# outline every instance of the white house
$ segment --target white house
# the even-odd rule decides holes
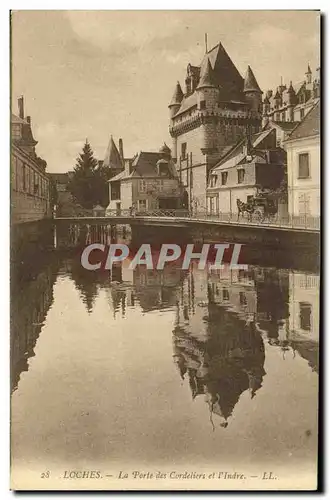
[[[305,216],[318,217],[320,214],[320,102],[318,102],[307,114],[303,120],[297,125],[284,143],[287,154],[288,196],[288,210],[290,215],[295,216]]]

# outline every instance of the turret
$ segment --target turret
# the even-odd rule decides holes
[[[262,92],[257,82],[252,70],[249,65],[244,80],[244,92],[246,100],[249,104],[250,108],[253,112],[257,113],[261,112],[262,96]]]
[[[306,82],[307,84],[311,84],[312,82],[312,73],[309,63],[308,66],[307,70],[305,74],[306,78]]]
[[[213,82],[213,72],[211,64],[209,58],[207,58],[207,61],[202,65],[199,83],[196,90],[197,92],[197,101],[199,110],[205,110],[210,112],[214,111],[214,109],[218,101],[219,91]]]
[[[203,115],[213,115],[217,110],[217,106],[219,99],[219,89],[214,83],[214,79],[213,70],[209,58],[207,57],[202,64],[199,83],[196,89],[197,95],[197,103],[198,111]],[[207,121],[202,126],[202,135],[201,150],[203,154],[208,154],[215,153],[217,149],[214,138],[214,123]]]
[[[268,113],[269,113],[270,109],[270,102],[268,97],[267,94],[263,102],[263,113],[264,115]]]
[[[278,88],[274,96],[274,98],[275,108],[279,108],[281,105],[281,96],[278,90]]]
[[[288,107],[288,121],[294,121],[294,107],[296,103],[296,94],[294,89],[292,85],[292,81],[290,81],[290,83],[289,87],[287,91]]]
[[[183,92],[179,82],[177,82],[174,92],[173,96],[169,105],[170,113],[170,118],[173,118],[174,116],[178,111],[180,107],[183,97]]]

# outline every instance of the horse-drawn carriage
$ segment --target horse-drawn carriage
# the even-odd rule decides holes
[[[276,216],[278,209],[278,201],[276,196],[270,192],[259,192],[256,196],[252,196],[248,197],[246,204],[239,199],[237,199],[238,216],[238,220],[242,214],[242,217],[247,216],[248,220],[250,221],[254,220],[258,221],[262,221],[266,219],[272,220]]]

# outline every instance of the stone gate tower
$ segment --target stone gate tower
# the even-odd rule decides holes
[[[223,47],[220,43],[205,54],[200,66],[194,66],[188,64],[184,93],[179,82],[177,82],[172,99],[169,105],[170,115],[170,133],[173,141],[172,148],[172,156],[176,162],[180,177],[188,196],[188,202],[190,210],[203,210],[206,206],[206,189],[209,171],[231,146],[240,140],[245,134],[248,126],[251,133],[255,133],[260,130],[262,117],[262,92],[250,67],[248,67],[245,79],[243,79]]]

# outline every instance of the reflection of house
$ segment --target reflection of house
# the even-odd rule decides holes
[[[236,313],[238,317],[244,320],[250,320],[254,319],[257,311],[257,296],[252,272],[247,271],[230,269],[228,265],[223,270],[213,270],[209,272],[209,285],[212,301],[215,304],[223,306],[229,311]]]
[[[19,116],[12,114],[11,121],[11,219],[13,223],[17,223],[40,220],[51,216],[49,179],[46,171],[46,161],[37,156],[35,149],[37,142],[34,138],[32,132],[30,116],[24,117],[24,105],[23,96],[18,99],[19,112]]]
[[[168,265],[162,270],[154,270],[148,269],[143,265],[137,265],[134,270],[128,269],[128,262],[113,264],[110,274],[111,278],[111,296],[114,312],[121,306],[122,312],[124,315],[124,307],[139,304],[144,312],[155,310],[160,310],[175,306],[178,300],[178,292],[183,276],[183,271],[177,267]]]
[[[318,371],[319,328],[319,275],[291,271],[289,277],[289,291],[290,295],[289,310],[289,338],[291,346],[298,351],[303,358],[308,360],[309,364],[314,370]]]
[[[268,90],[263,101],[263,119],[264,123],[270,120],[277,122],[296,122],[301,121],[318,100],[320,96],[320,77],[319,72],[320,68],[317,68],[314,78],[309,65],[305,74],[305,80],[293,85],[291,81],[288,86],[281,82],[275,92]]]
[[[291,215],[297,216],[301,215],[320,216],[320,103],[317,103],[308,113],[302,121],[294,129],[285,142],[285,148],[287,152],[288,194],[288,208]]]
[[[34,349],[46,316],[53,299],[53,286],[55,279],[54,269],[49,266],[38,273],[34,278],[27,281],[19,280],[19,282],[11,283],[12,290],[11,313],[11,390],[15,390],[19,381],[21,373],[28,370],[28,359],[34,355]]]
[[[289,307],[289,323],[290,331],[297,335],[301,335],[307,338],[318,342],[319,336],[319,276],[317,275],[291,271],[289,275],[289,294],[290,298]]]
[[[183,93],[179,81],[176,85],[173,97],[169,105],[170,115],[170,133],[173,139],[172,157],[176,160],[181,182],[186,188],[188,205],[191,210],[206,207],[206,189],[209,171],[224,154],[228,146],[237,143],[245,134],[246,125],[250,125],[253,134],[260,130],[262,117],[261,112],[262,92],[250,67],[249,66],[244,80],[227,53],[221,43],[205,53],[200,65],[196,66],[188,64],[185,82],[185,88]]]
[[[164,270],[149,270],[143,265],[138,265],[134,271],[133,280],[133,284],[136,296],[141,308],[145,311],[157,309],[158,310],[173,306],[177,303],[178,288],[182,280],[184,271],[177,267],[169,265],[165,266]]]
[[[181,194],[178,176],[173,162],[171,158],[171,150],[164,144],[158,153],[152,152],[140,152],[134,157],[132,161],[126,161],[124,170],[109,180],[109,200],[108,210],[116,209],[118,211],[134,207],[139,213],[147,210],[179,208],[181,205]]]
[[[207,189],[207,206],[210,213],[234,213],[238,212],[237,203],[238,200],[245,203],[254,197],[263,189],[275,190],[279,188],[284,178],[285,152],[276,145],[276,131],[272,128],[251,136],[247,137],[233,147],[220,161],[212,170],[210,174],[210,178]]]
[[[180,324],[183,329],[187,326],[190,336],[202,341],[206,340],[207,334],[206,324],[208,312],[208,297],[207,274],[207,270],[198,270],[196,262],[192,262],[192,263],[185,280],[182,284],[180,292],[180,299],[177,304],[177,311],[176,324]]]

